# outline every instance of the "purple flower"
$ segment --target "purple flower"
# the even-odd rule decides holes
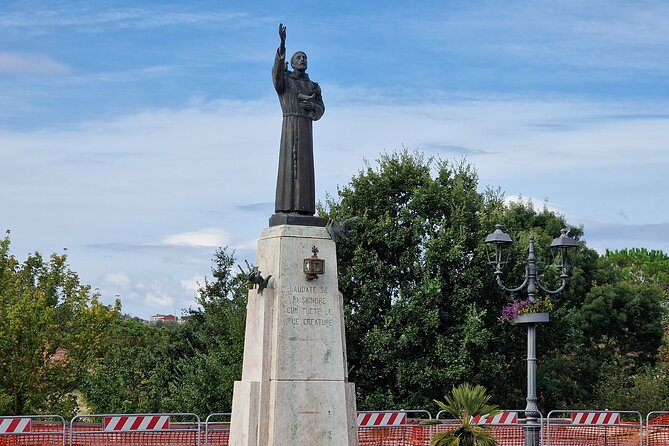
[[[520,315],[539,312],[550,311],[552,308],[552,303],[548,298],[544,299],[540,299],[533,302],[528,299],[522,300],[514,300],[503,307],[501,316],[497,319],[501,322],[508,322],[512,321]]]

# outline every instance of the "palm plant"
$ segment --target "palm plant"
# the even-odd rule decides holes
[[[445,402],[434,400],[438,405],[452,416],[460,421],[461,426],[454,430],[441,432],[432,437],[430,446],[497,446],[497,441],[487,429],[471,423],[473,417],[478,415],[485,416],[499,414],[498,406],[489,404],[490,396],[486,393],[486,389],[480,385],[472,386],[468,382],[452,388],[451,395],[444,395]]]

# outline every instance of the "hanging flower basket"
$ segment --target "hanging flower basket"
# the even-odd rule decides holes
[[[509,303],[502,308],[502,314],[499,318],[499,322],[529,323],[544,322],[548,322],[549,318],[548,313],[552,310],[553,306],[552,302],[548,297],[544,299],[538,299],[533,302],[528,299],[524,300],[515,300]]]

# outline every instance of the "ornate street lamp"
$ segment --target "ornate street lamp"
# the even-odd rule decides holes
[[[530,304],[535,304],[537,289],[551,295],[557,294],[565,288],[568,276],[567,271],[569,267],[567,255],[568,250],[577,247],[578,242],[567,235],[567,231],[563,229],[560,235],[552,241],[551,247],[559,252],[561,260],[559,268],[560,272],[561,284],[556,290],[551,290],[543,286],[539,279],[539,267],[534,250],[534,234],[529,235],[529,252],[525,267],[525,276],[522,284],[514,289],[505,286],[502,279],[503,269],[507,262],[508,254],[504,255],[504,247],[513,243],[511,237],[503,231],[501,225],[496,225],[495,231],[487,236],[484,242],[488,245],[494,245],[495,251],[489,255],[490,264],[494,267],[497,284],[506,292],[516,292],[526,289]],[[513,321],[517,324],[525,324],[527,328],[527,404],[525,410],[526,422],[528,426],[525,431],[525,446],[539,446],[539,439],[540,427],[537,422],[540,415],[537,404],[536,385],[536,323],[549,322],[549,313],[530,313],[518,316]]]

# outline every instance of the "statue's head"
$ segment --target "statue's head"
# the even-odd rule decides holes
[[[296,51],[291,58],[291,67],[295,70],[306,71],[307,67],[307,56],[305,52],[301,51]]]

